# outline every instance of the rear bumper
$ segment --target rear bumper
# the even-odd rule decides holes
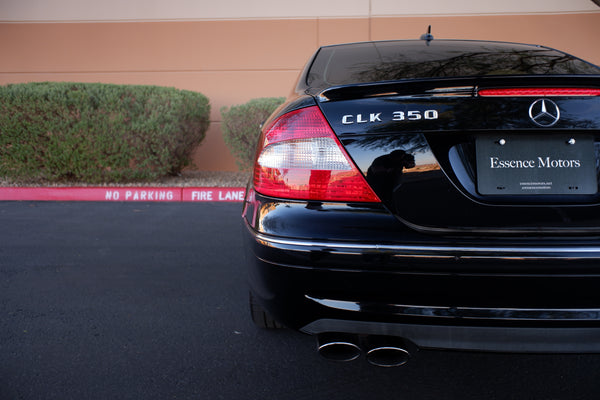
[[[366,335],[400,336],[414,342],[418,347],[464,350],[520,352],[600,352],[600,273],[600,247],[589,243],[574,245],[473,246],[456,243],[441,245],[401,245],[319,239],[287,238],[256,232],[249,224],[245,232],[251,289],[264,308],[285,325],[309,334],[339,332]]]
[[[528,353],[600,353],[600,328],[551,328],[505,327],[450,326],[409,324],[399,324],[380,322],[370,322],[351,320],[321,319],[304,326],[301,330],[306,333],[314,335],[329,332],[339,332],[369,335],[398,336],[409,340],[420,348],[477,351]]]

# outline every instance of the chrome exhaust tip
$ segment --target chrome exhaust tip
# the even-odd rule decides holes
[[[324,334],[319,334],[317,338],[318,344],[318,353],[326,359],[339,362],[348,362],[357,359],[361,354],[358,338],[353,335],[339,333],[326,333]]]
[[[408,349],[409,347],[405,341],[400,338],[390,337],[368,337],[367,342],[366,357],[368,362],[373,365],[380,367],[397,367],[405,364],[411,359],[411,353]]]

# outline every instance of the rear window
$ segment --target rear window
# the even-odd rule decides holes
[[[312,87],[325,88],[332,86],[407,79],[463,77],[501,75],[545,75],[549,74],[564,75],[577,75],[600,74],[600,68],[570,55],[544,47],[496,42],[458,41],[435,40],[430,42],[421,41],[398,41],[362,43],[324,47],[320,49],[307,75],[307,84]]]

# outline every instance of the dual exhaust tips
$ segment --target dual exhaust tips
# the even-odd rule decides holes
[[[411,359],[411,349],[416,347],[400,337],[376,336],[371,336],[361,337],[357,335],[338,333],[324,333],[318,335],[317,339],[318,343],[318,353],[323,357],[329,360],[341,362],[345,362],[352,361],[360,357],[364,351],[367,360],[370,364],[381,367],[397,367],[405,364]]]

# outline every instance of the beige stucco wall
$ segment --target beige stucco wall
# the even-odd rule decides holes
[[[204,1],[109,0],[91,8],[82,8],[84,0],[2,0],[0,8],[0,84],[36,81],[71,81],[163,85],[202,92],[210,98],[212,106],[211,125],[206,140],[196,152],[195,163],[200,170],[235,170],[235,164],[220,135],[220,107],[241,103],[256,97],[287,95],[307,59],[320,45],[343,42],[384,39],[417,38],[432,24],[434,37],[516,41],[541,44],[561,49],[600,65],[600,8],[588,0],[473,1],[457,0],[452,2],[437,0],[409,6],[409,2],[382,0],[304,1],[301,8],[294,2],[263,0],[256,1],[220,0],[216,6]]]

